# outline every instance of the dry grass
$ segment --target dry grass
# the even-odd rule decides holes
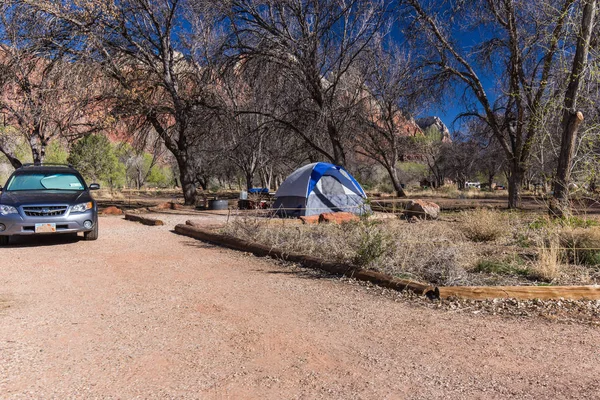
[[[538,248],[538,254],[537,261],[532,266],[532,271],[531,276],[536,277],[540,280],[548,282],[558,281],[563,274],[562,256],[562,252],[558,238],[553,235],[546,240],[541,242]]]
[[[399,220],[363,220],[358,223],[306,225],[295,225],[289,226],[268,224],[258,219],[240,218],[227,225],[225,232],[231,235],[251,240],[292,252],[297,252],[324,258],[334,261],[347,262],[367,268],[372,268],[400,277],[424,280],[434,283],[448,285],[464,283],[465,268],[468,264],[468,256],[452,244],[461,236],[444,224],[432,223],[409,224]]]
[[[310,225],[270,223],[266,218],[250,217],[235,219],[224,228],[225,233],[289,251],[311,255],[333,261],[347,262],[400,277],[428,282],[439,285],[460,285],[573,284],[600,283],[600,229],[588,221],[557,222],[514,213],[483,209],[463,213],[436,221],[423,221],[415,224],[397,219],[368,219],[355,223]]]
[[[463,212],[461,216],[460,228],[467,238],[476,242],[485,242],[494,241],[510,234],[512,230],[507,215],[498,211],[486,209],[479,209],[474,211]]]
[[[596,266],[600,265],[600,227],[582,228],[573,228],[567,227],[559,231],[560,242],[564,250],[564,255],[569,263],[580,265]]]

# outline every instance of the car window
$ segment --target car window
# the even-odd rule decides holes
[[[21,174],[13,176],[13,177],[8,184],[6,190],[11,191],[40,190],[72,190],[79,191],[84,190],[83,184],[79,178],[76,175],[67,173],[46,174],[38,173],[32,173],[30,174]]]

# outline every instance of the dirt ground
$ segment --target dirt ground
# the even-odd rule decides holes
[[[170,216],[165,227],[148,227],[116,217],[101,217],[101,238],[94,243],[70,238],[24,238],[0,250],[0,398],[96,398],[309,399],[322,398],[343,399],[532,398],[600,398],[600,330],[591,326],[555,324],[539,319],[524,320],[429,309],[381,295],[373,289],[212,246],[170,232],[174,223],[186,218]]]

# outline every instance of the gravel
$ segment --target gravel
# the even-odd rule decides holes
[[[174,223],[184,222],[189,217],[168,215],[165,227],[148,227],[116,217],[101,217],[100,240],[91,243],[67,238],[25,238],[0,253],[0,398],[257,398],[266,399],[343,398],[352,399],[409,398],[591,398],[599,396],[600,332],[596,326],[599,304],[575,302],[466,302],[457,300],[434,303],[358,283],[212,246],[171,232]]]

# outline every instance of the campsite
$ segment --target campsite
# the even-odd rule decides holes
[[[16,399],[556,399],[600,397],[600,47],[599,0],[351,0],[1,0],[0,5],[0,399]]]

